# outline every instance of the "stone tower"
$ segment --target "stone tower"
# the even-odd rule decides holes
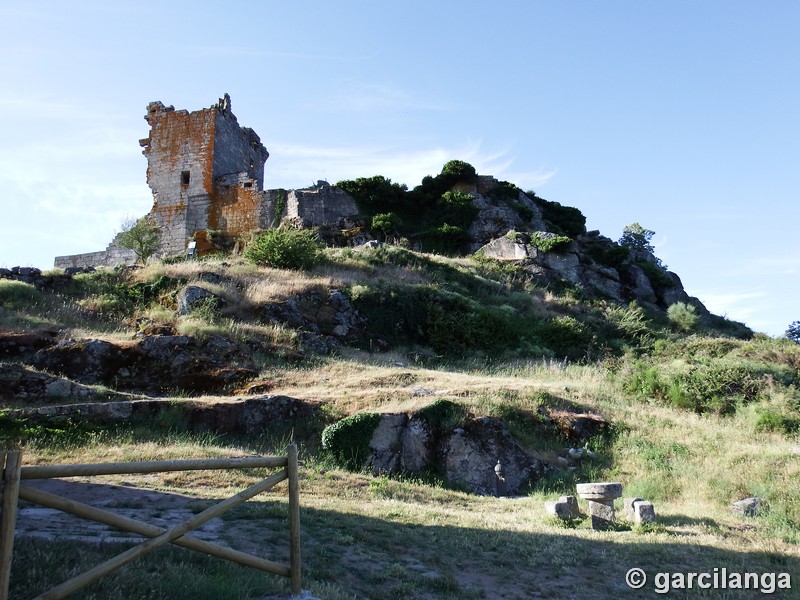
[[[148,160],[147,181],[155,196],[152,214],[161,226],[162,236],[161,254],[183,253],[190,238],[198,231],[220,230],[233,237],[268,226],[269,215],[264,214],[269,208],[263,201],[264,166],[269,154],[253,129],[240,126],[231,109],[230,97],[226,94],[214,106],[197,111],[177,110],[158,101],[149,103],[145,119],[151,127],[148,137],[139,141]]]
[[[359,212],[354,200],[343,190],[322,181],[309,188],[294,190],[277,189],[264,191],[264,166],[269,154],[254,130],[240,126],[231,109],[231,98],[226,94],[215,105],[197,111],[177,110],[158,101],[149,103],[145,119],[151,127],[148,137],[139,141],[148,163],[146,179],[153,193],[154,203],[150,214],[160,225],[161,243],[158,256],[184,255],[191,239],[196,239],[198,253],[212,251],[216,248],[209,241],[208,231],[216,231],[229,240],[245,238],[254,232],[276,226],[286,217],[298,225],[310,227],[329,226],[351,227]],[[55,266],[63,268],[133,264],[137,258],[132,251],[119,246],[116,237],[104,251],[56,257]]]

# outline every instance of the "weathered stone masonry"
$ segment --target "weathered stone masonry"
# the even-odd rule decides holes
[[[324,182],[303,190],[264,190],[264,167],[269,154],[254,131],[239,124],[231,109],[231,98],[227,94],[212,107],[193,112],[177,110],[158,101],[149,103],[145,119],[150,126],[150,135],[139,142],[148,161],[147,181],[153,193],[154,202],[151,214],[160,225],[162,234],[160,255],[182,254],[195,233],[210,230],[222,231],[229,237],[239,237],[274,226],[284,217],[292,217],[309,226],[336,224],[342,219],[357,216],[358,210],[352,198],[343,191]],[[132,264],[135,259],[133,252],[120,248],[113,242],[105,251],[56,258],[55,267],[112,266],[118,264]]]

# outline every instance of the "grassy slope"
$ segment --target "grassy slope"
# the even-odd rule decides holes
[[[654,572],[730,570],[791,573],[795,587],[800,584],[800,494],[797,487],[800,457],[789,449],[799,441],[793,419],[797,419],[798,393],[786,373],[797,375],[798,349],[777,340],[734,340],[706,330],[689,337],[675,335],[658,320],[648,320],[648,339],[598,327],[598,319],[614,320],[612,307],[578,303],[573,295],[538,289],[518,272],[457,260],[401,255],[365,259],[339,251],[332,261],[307,276],[237,264],[228,270],[216,262],[150,266],[125,284],[154,282],[162,275],[191,281],[199,271],[218,271],[230,278],[214,290],[229,299],[224,314],[175,317],[167,295],[144,302],[122,298],[88,276],[83,288],[56,295],[24,289],[0,289],[2,320],[8,329],[71,328],[73,335],[129,337],[129,317],[145,315],[196,335],[229,331],[241,339],[255,337],[289,348],[299,343],[294,331],[257,322],[254,307],[317,286],[421,285],[480,298],[487,307],[511,306],[521,321],[568,316],[608,334],[605,351],[597,341],[587,354],[604,354],[606,358],[581,364],[551,358],[543,361],[515,348],[501,356],[482,352],[466,357],[443,357],[416,347],[419,363],[398,352],[383,354],[344,349],[337,357],[314,359],[296,366],[265,354],[262,375],[276,385],[271,392],[330,404],[332,413],[347,414],[366,409],[414,410],[441,396],[459,400],[475,414],[505,414],[507,408],[567,407],[600,413],[614,424],[615,436],[592,443],[599,457],[575,471],[556,473],[521,499],[481,498],[420,481],[379,478],[334,469],[310,444],[303,448],[306,462],[302,484],[305,586],[322,598],[590,598],[643,597],[624,586],[625,571],[635,566]],[[139,429],[85,434],[44,436],[26,443],[26,463],[77,462],[281,452],[287,439],[233,439]],[[285,588],[280,581],[174,552],[166,559],[156,556],[83,597],[215,598],[254,597]],[[576,480],[623,481],[625,493],[653,500],[659,519],[655,527],[612,532],[593,532],[583,523],[567,529],[544,516],[543,501],[571,491]],[[695,383],[686,375],[719,363],[741,365],[748,361],[771,365],[752,399],[733,393],[725,413],[708,410],[700,414],[670,404]],[[101,549],[87,549],[78,559],[63,560],[63,548],[28,540],[18,545],[12,580],[12,597],[27,598],[48,580],[57,581]],[[256,475],[204,475],[135,481],[136,485],[212,498],[240,489]],[[229,519],[252,519],[271,532],[260,551],[270,559],[285,549],[284,514],[274,508],[281,495],[259,500]],[[744,520],[730,514],[730,501],[756,494],[765,501],[761,516]],[[753,592],[692,590],[691,598],[750,598]],[[545,455],[561,449],[551,440],[526,439],[528,447]],[[755,378],[754,370],[733,372]]]

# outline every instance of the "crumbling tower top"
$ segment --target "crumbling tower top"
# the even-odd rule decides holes
[[[230,95],[226,94],[210,107],[192,112],[177,110],[158,101],[149,103],[145,117],[151,129],[148,137],[139,141],[148,160],[147,181],[153,192],[154,199],[153,214],[166,234],[162,242],[162,253],[183,252],[189,239],[199,230],[222,229],[232,234],[257,229],[259,224],[257,206],[261,200],[252,195],[261,193],[264,183],[264,166],[269,154],[258,136],[252,129],[240,126],[236,117],[232,112]]]

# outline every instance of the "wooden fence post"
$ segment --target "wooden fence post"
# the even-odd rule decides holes
[[[301,591],[300,512],[298,454],[297,444],[293,443],[288,448],[287,453],[288,457],[289,503],[290,538],[290,575],[291,591],[293,595],[299,595]]]
[[[7,600],[9,586],[15,528],[22,455],[22,451],[4,451],[0,465],[0,471],[3,475],[2,480],[2,512],[0,516],[0,600]]]

